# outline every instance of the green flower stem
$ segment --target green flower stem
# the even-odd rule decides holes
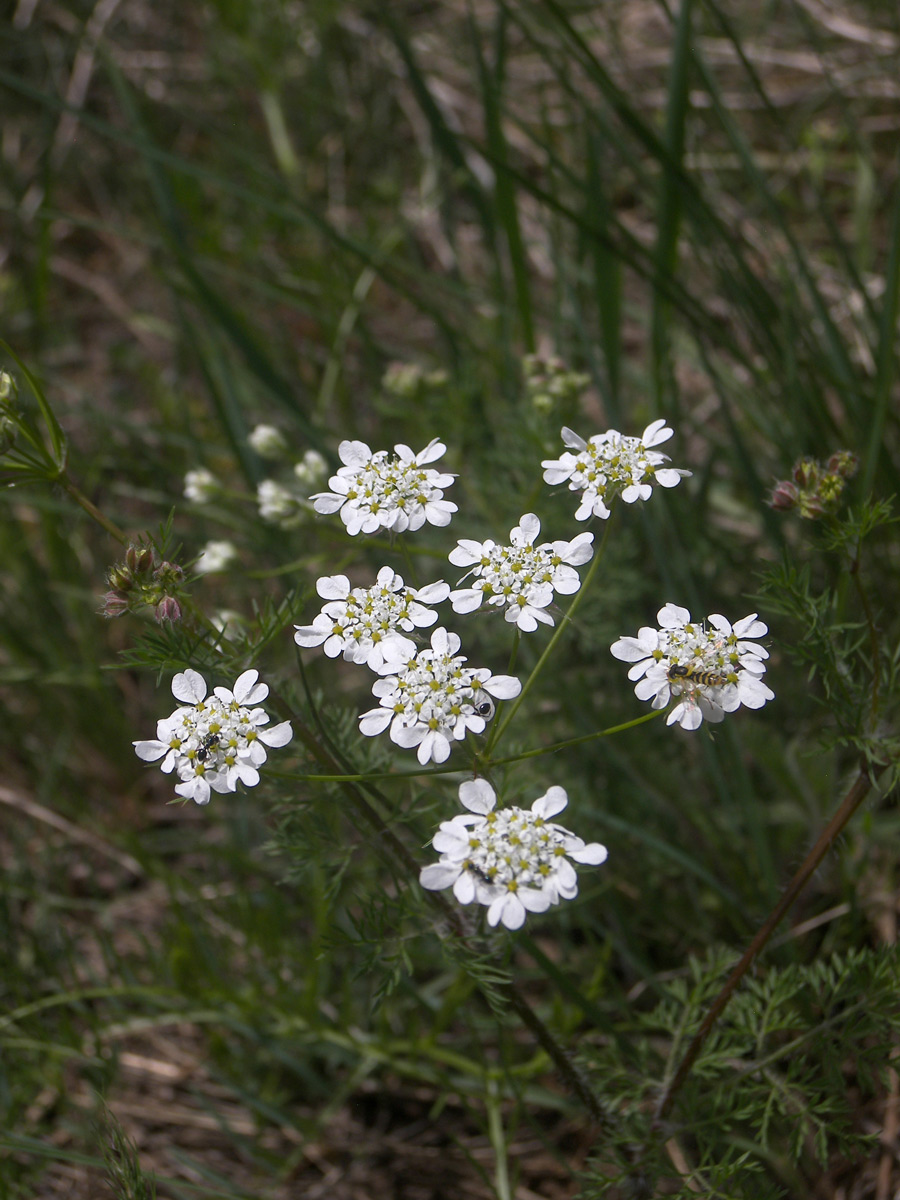
[[[398,539],[403,560],[408,572],[406,583],[415,587],[420,586],[418,576],[418,572],[411,556],[408,539],[401,535]]]
[[[545,1051],[569,1089],[599,1124],[603,1119],[599,1102],[563,1048],[524,998],[515,984],[511,983],[499,988],[511,1008],[530,1031],[541,1048]],[[354,782],[342,781],[343,790],[361,818],[376,836],[375,845],[393,867],[400,862],[410,879],[418,879],[419,865],[401,840],[397,837],[358,786]],[[340,775],[342,765],[326,748],[300,715],[293,712],[274,693],[270,693],[270,702],[279,715],[289,718],[300,741],[329,773]],[[435,928],[440,938],[448,935],[440,929],[443,924],[465,945],[471,945],[461,912],[441,894],[425,890],[425,897],[429,904],[439,912],[440,921]]]
[[[489,1076],[485,1081],[485,1100],[488,1118],[488,1132],[495,1159],[495,1188],[497,1200],[512,1200],[509,1177],[506,1140],[500,1103],[499,1091],[496,1078]]]
[[[505,758],[493,759],[490,765],[495,766],[504,765],[536,757],[554,753],[595,740],[626,731],[649,722],[665,714],[668,710],[664,708],[652,711],[630,721],[588,734],[510,756]]]
[[[124,532],[105,516],[76,486],[64,470],[57,478],[57,482],[61,485],[70,497],[95,521],[122,545],[128,545],[128,539]]]
[[[507,674],[513,674],[515,667],[521,642],[521,632],[517,625],[514,632],[514,638],[507,670]]]
[[[772,911],[755,936],[714,1000],[657,1105],[655,1120],[657,1124],[664,1121],[671,1109],[675,1097],[687,1078],[707,1038],[743,977],[751,967],[835,840],[870,792],[874,782],[864,767],[836,812],[797,871]]]
[[[484,758],[488,757],[503,735],[546,664],[558,642],[565,632],[596,574],[608,539],[612,516],[607,521],[603,536],[590,567],[580,587],[567,611],[560,620],[551,638],[520,692],[502,721],[492,734],[484,751]]]

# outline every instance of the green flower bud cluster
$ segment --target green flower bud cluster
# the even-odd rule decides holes
[[[524,357],[523,366],[527,398],[535,412],[549,413],[577,399],[590,382],[589,375],[569,370],[559,357],[531,354]]]
[[[180,621],[182,616],[183,587],[184,573],[182,568],[176,564],[162,560],[152,547],[134,543],[127,548],[124,560],[114,565],[107,573],[107,580],[110,590],[105,594],[101,614],[110,618],[121,616],[126,612],[134,612],[148,606],[153,608],[157,623]]]
[[[856,455],[849,451],[843,450],[835,453],[824,463],[811,458],[800,459],[794,466],[791,479],[779,481],[775,484],[770,501],[771,508],[781,511],[796,509],[801,517],[813,520],[818,519],[836,508],[847,483],[856,473],[859,461]]]

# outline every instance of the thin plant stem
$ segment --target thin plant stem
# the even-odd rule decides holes
[[[770,914],[758,931],[710,1007],[659,1102],[655,1114],[655,1124],[664,1121],[670,1111],[676,1095],[686,1080],[706,1040],[742,979],[753,964],[839,834],[868,795],[874,782],[864,767],[836,812],[795,874]]]
[[[612,517],[607,519],[603,536],[590,567],[580,587],[567,611],[563,616],[518,696],[490,739],[484,753],[484,758],[488,757],[505,732],[525,698],[533,686],[562,636],[571,622],[577,609],[588,590],[598,570],[609,535]]]
[[[598,1100],[559,1042],[520,993],[517,986],[511,983],[499,988],[510,1007],[530,1031],[551,1060],[568,1088],[597,1122],[602,1122],[602,1114]],[[409,879],[418,878],[419,865],[402,841],[396,836],[359,787],[347,780],[342,780],[343,790],[363,820],[377,836],[376,847],[381,850],[393,865],[401,863]],[[340,774],[340,764],[303,720],[275,695],[269,694],[274,708],[291,719],[299,739],[326,770],[334,774]],[[443,895],[425,890],[426,901],[438,910],[444,923],[464,944],[467,939],[460,913]],[[446,936],[437,928],[438,936]]]
[[[627,722],[588,734],[506,757],[492,760],[491,765],[497,766],[554,753],[595,740],[613,735],[637,727],[664,715],[667,710],[663,708],[646,714]]]
[[[512,1200],[512,1194],[510,1190],[506,1139],[503,1124],[496,1079],[487,1078],[485,1089],[485,1100],[488,1117],[488,1132],[495,1159],[495,1188],[498,1200]]]
[[[57,481],[74,501],[97,523],[122,545],[128,545],[128,539],[125,533],[102,513],[80,490],[73,482],[65,471],[57,477]]]

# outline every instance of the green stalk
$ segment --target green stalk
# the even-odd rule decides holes
[[[686,1080],[705,1042],[744,976],[749,970],[796,899],[820,864],[828,850],[869,793],[873,785],[873,780],[864,768],[832,818],[790,882],[776,905],[753,939],[714,1000],[657,1105],[655,1120],[656,1125],[664,1121],[670,1111],[676,1095]]]
[[[525,683],[519,695],[512,704],[503,721],[493,731],[484,752],[484,758],[488,757],[505,732],[525,698],[533,686],[560,639],[566,631],[597,572],[608,539],[612,516],[607,519],[604,533],[589,570],[567,611],[561,619],[546,647]]]

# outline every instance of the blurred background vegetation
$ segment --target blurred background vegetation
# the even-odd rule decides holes
[[[572,828],[610,846],[609,866],[583,877],[579,902],[534,922],[505,965],[564,1040],[573,1042],[603,1101],[645,1135],[647,1104],[673,1050],[854,778],[859,746],[897,728],[889,669],[897,640],[900,548],[888,525],[868,539],[860,561],[883,641],[885,680],[877,723],[869,720],[873,665],[856,596],[814,524],[772,512],[766,499],[798,457],[851,449],[862,461],[849,503],[898,492],[897,319],[900,276],[900,14],[894,2],[623,0],[453,0],[373,6],[340,0],[17,2],[0,34],[2,335],[40,380],[70,438],[71,473],[105,514],[131,532],[157,531],[171,513],[186,562],[212,537],[236,542],[241,568],[196,584],[198,602],[241,612],[267,678],[302,706],[289,624],[316,613],[316,576],[381,565],[383,548],[345,543],[336,520],[309,520],[288,532],[259,521],[254,490],[269,469],[246,443],[257,421],[278,424],[299,455],[356,436],[377,447],[445,440],[460,511],[450,531],[420,534],[423,579],[454,577],[443,560],[456,537],[503,537],[524,511],[538,511],[548,537],[572,536],[571,502],[540,484],[539,459],[559,454],[559,426],[638,433],[658,415],[676,428],[667,449],[693,479],[619,515],[599,583],[518,726],[512,752],[633,718],[640,707],[607,647],[671,602],[736,619],[758,609],[771,627],[773,704],[694,737],[654,725],[509,775],[510,796],[531,800],[533,779],[568,787]],[[138,619],[98,617],[106,570],[122,552],[59,492],[30,486],[0,492],[0,667],[4,768],[0,789],[0,1198],[101,1196],[111,1137],[98,1131],[103,1096],[167,1197],[493,1197],[500,1114],[515,1196],[734,1195],[889,1199],[900,1185],[896,1076],[885,1068],[896,1032],[897,812],[890,797],[870,800],[805,893],[679,1115],[700,1123],[662,1149],[649,1190],[586,1124],[527,1037],[473,996],[470,981],[443,958],[413,892],[394,885],[328,786],[264,787],[199,808],[169,805],[169,782],[141,768],[130,745],[169,710],[167,681],[135,666],[135,641],[164,635]],[[764,571],[784,563],[823,604],[823,631],[850,698],[841,708],[798,650],[809,630],[759,596]],[[363,675],[307,655],[328,726],[361,769],[395,761],[386,744],[359,746],[354,715],[368,705]],[[434,779],[396,789],[394,818],[423,846],[454,793]],[[524,381],[523,357],[558,356],[590,381],[581,394],[545,404]],[[229,495],[199,508],[182,499],[184,473],[201,465],[228,482]],[[472,624],[470,660],[505,669],[505,633],[488,621]],[[180,642],[177,654],[208,670],[216,652]],[[710,1079],[730,1087],[718,1113],[702,1107]],[[547,961],[574,990],[553,993]]]

